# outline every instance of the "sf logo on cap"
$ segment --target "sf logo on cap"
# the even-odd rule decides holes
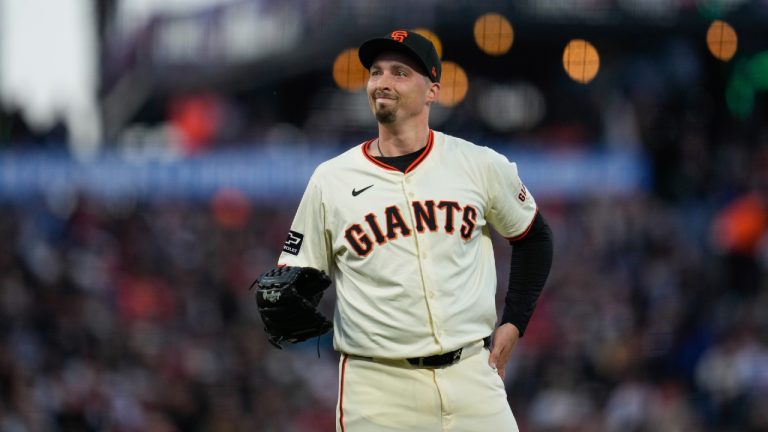
[[[393,32],[392,32],[390,36],[392,40],[396,40],[399,42],[403,42],[404,40],[408,35],[407,31],[402,30],[398,30]]]

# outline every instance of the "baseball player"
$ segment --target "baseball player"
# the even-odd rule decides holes
[[[368,41],[359,48],[360,61],[370,72],[367,90],[370,107],[378,123],[378,136],[318,166],[308,183],[278,263],[283,268],[313,268],[332,277],[338,297],[333,321],[335,350],[340,351],[337,432],[431,431],[517,431],[517,426],[508,403],[503,380],[505,367],[517,340],[523,334],[550,269],[552,253],[552,233],[537,208],[536,202],[519,178],[516,165],[494,151],[430,129],[428,119],[431,105],[439,99],[441,64],[431,41],[411,31],[399,30]],[[490,225],[513,244],[510,281],[505,308],[498,327],[495,304],[496,270],[489,230]]]

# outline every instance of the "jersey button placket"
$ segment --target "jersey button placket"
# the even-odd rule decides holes
[[[427,239],[423,238],[424,234],[417,231],[413,212],[413,201],[415,194],[409,186],[411,182],[410,176],[404,175],[402,182],[403,191],[407,197],[406,201],[409,205],[408,208],[412,226],[416,251],[416,256],[419,261],[421,276],[422,287],[428,307],[428,311],[434,335],[437,339],[439,344],[442,345],[440,339],[442,332],[436,316],[437,312],[436,294],[423,271],[428,265],[427,261],[429,254],[422,249],[421,243]]]

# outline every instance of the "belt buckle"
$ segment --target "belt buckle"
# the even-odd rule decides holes
[[[460,348],[453,353],[453,356],[449,364],[450,365],[457,363],[460,360],[463,349],[464,348]]]
[[[438,368],[452,365],[456,363],[461,359],[461,355],[463,351],[462,347],[453,352],[426,357],[421,357],[417,359],[412,359],[418,361],[411,364],[417,367]]]

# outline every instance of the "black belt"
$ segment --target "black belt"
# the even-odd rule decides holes
[[[447,353],[425,357],[409,358],[406,360],[412,365],[418,367],[443,367],[457,363],[460,359],[463,348],[458,349]]]
[[[460,348],[451,352],[425,357],[411,358],[405,359],[412,365],[418,367],[433,367],[435,368],[448,366],[457,363],[461,358],[461,354],[464,348]],[[489,348],[491,339],[490,336],[483,339],[484,345],[485,348]]]

